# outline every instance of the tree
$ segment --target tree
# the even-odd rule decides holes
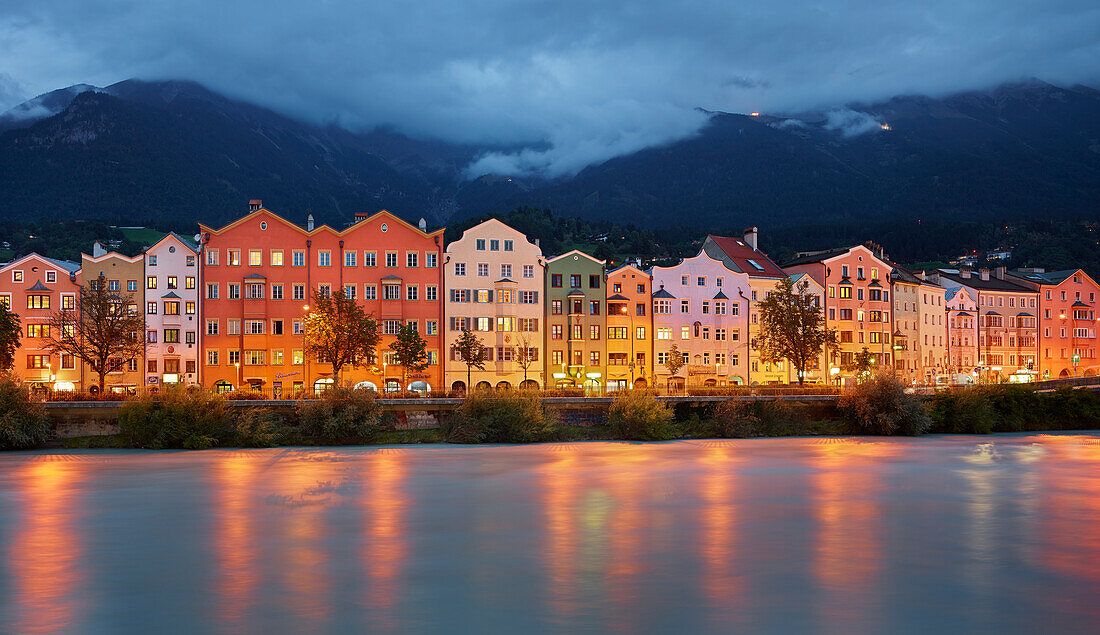
[[[21,345],[22,331],[20,317],[10,310],[6,303],[0,303],[0,372],[7,371],[13,367],[15,352]]]
[[[528,336],[525,334],[516,338],[518,346],[515,357],[516,363],[523,369],[524,377],[523,383],[525,384],[528,380],[528,372],[531,366],[538,362],[538,349],[532,346]]]
[[[473,367],[484,371],[486,359],[486,353],[482,341],[469,330],[464,330],[455,343],[455,349],[467,367],[467,390],[470,390],[471,377]]]
[[[758,303],[760,330],[752,342],[753,348],[760,351],[761,359],[766,362],[778,362],[785,359],[796,369],[799,385],[803,385],[806,369],[824,352],[836,347],[836,332],[827,328],[823,310],[814,295],[807,292],[809,281],[805,280],[797,284],[785,277],[766,298]]]
[[[105,276],[101,274],[97,279],[81,286],[78,302],[74,309],[60,309],[49,318],[50,340],[48,345],[52,352],[71,355],[92,367],[98,376],[98,387],[101,394],[105,388],[105,376],[109,373],[121,370],[124,366],[144,353],[143,333],[145,328],[144,317],[133,301],[133,294],[108,291]]]
[[[373,363],[380,337],[377,321],[352,299],[347,298],[342,289],[331,294],[313,293],[312,309],[305,321],[305,332],[306,336],[305,355],[314,355],[330,363],[333,370],[334,385],[338,385],[340,370],[347,365],[356,366]]]
[[[668,358],[665,365],[671,375],[676,375],[680,369],[684,366],[683,354],[679,350],[677,345],[673,343],[668,352]]]
[[[394,362],[403,366],[403,386],[408,386],[408,374],[410,370],[419,372],[428,367],[428,356],[426,350],[426,342],[420,335],[414,325],[408,324],[399,329],[395,341],[390,343],[389,347],[394,353]]]
[[[863,381],[871,375],[871,369],[874,365],[874,358],[873,353],[869,352],[868,347],[863,347],[862,351],[856,354],[853,358],[852,362],[848,368],[855,373],[859,382]]]

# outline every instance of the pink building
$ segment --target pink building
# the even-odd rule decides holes
[[[748,368],[748,297],[750,286],[748,275],[730,268],[701,251],[697,256],[685,259],[674,267],[653,267],[651,271],[653,294],[653,322],[656,357],[654,371],[657,386],[676,388],[752,383]],[[666,365],[673,345],[683,355],[684,365],[673,374]]]
[[[978,310],[976,297],[967,289],[961,286],[947,287],[945,305],[948,323],[948,356],[947,367],[950,378],[949,383],[959,383],[961,378],[965,383],[972,383],[978,360]]]

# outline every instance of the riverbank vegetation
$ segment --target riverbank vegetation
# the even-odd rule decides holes
[[[1002,432],[1100,429],[1100,391],[1064,389],[1041,393],[1028,386],[978,387],[950,390],[923,397],[906,393],[901,381],[883,374],[844,394],[838,401],[736,400],[667,403],[644,391],[623,391],[608,404],[547,403],[540,393],[515,390],[473,392],[453,414],[439,415],[440,429],[405,429],[404,417],[386,412],[374,392],[337,387],[317,399],[301,400],[296,406],[230,405],[224,398],[200,390],[174,389],[126,401],[119,409],[120,434],[107,437],[87,437],[65,441],[69,447],[203,448],[314,445],[422,443],[525,443],[545,441],[612,440],[656,441],[691,438],[734,438],[836,435],[984,434]],[[15,382],[0,383],[0,449],[42,446],[50,432],[42,404],[34,402]]]

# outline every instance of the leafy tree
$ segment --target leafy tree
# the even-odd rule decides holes
[[[101,274],[97,279],[81,286],[78,303],[74,309],[61,309],[50,316],[50,337],[49,348],[55,353],[68,354],[90,365],[98,376],[98,387],[101,394],[105,388],[105,376],[109,373],[121,370],[124,366],[144,353],[144,317],[134,302],[133,294],[108,291],[105,275]]]
[[[464,330],[456,342],[455,347],[456,352],[461,356],[462,360],[467,366],[467,390],[471,390],[471,377],[473,367],[484,371],[486,359],[486,352],[481,340],[469,330]]]
[[[423,371],[428,365],[428,356],[426,350],[426,342],[412,324],[406,324],[399,329],[395,341],[390,343],[389,347],[394,353],[394,362],[403,366],[403,386],[408,386],[408,374],[410,370],[418,372]]]
[[[768,296],[758,304],[760,331],[751,344],[759,351],[764,362],[779,362],[785,359],[796,369],[799,385],[803,385],[806,369],[824,352],[836,347],[836,332],[827,328],[823,311],[812,294],[806,292],[810,283],[806,280],[796,284],[789,278],[784,278]]]
[[[538,362],[538,349],[533,347],[529,337],[525,334],[517,337],[517,349],[515,357],[516,363],[523,369],[524,377],[524,384],[528,379],[528,373],[531,366]]]
[[[854,356],[852,362],[848,368],[855,373],[858,380],[862,382],[866,378],[870,377],[871,371],[874,365],[874,355],[869,351],[867,347],[863,347],[861,351]]]
[[[373,363],[380,338],[378,322],[352,299],[347,298],[342,289],[331,294],[313,293],[312,309],[305,321],[306,340],[305,355],[315,355],[331,364],[333,371],[334,386],[339,385],[339,375],[342,368],[348,365],[355,366]]]
[[[19,316],[12,312],[6,303],[0,303],[0,372],[10,370],[14,364],[15,351],[21,346],[21,322]]]
[[[673,343],[668,352],[668,359],[665,364],[665,366],[671,375],[676,375],[680,369],[684,366],[683,354],[679,350],[677,345]]]

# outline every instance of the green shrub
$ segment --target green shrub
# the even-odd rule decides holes
[[[446,433],[447,442],[458,443],[522,443],[551,440],[555,434],[555,416],[544,406],[541,395],[537,391],[521,390],[495,390],[491,391],[474,391],[470,393],[456,411]]]
[[[1088,389],[1074,389],[1070,387],[1062,387],[1051,393],[1043,395],[1043,410],[1046,415],[1042,420],[1042,425],[1039,429],[1058,429],[1071,430],[1094,429],[1100,426],[1100,392]]]
[[[238,410],[232,424],[230,444],[235,446],[260,448],[275,447],[283,443],[288,433],[283,417],[265,408],[259,407],[249,407]]]
[[[333,387],[322,394],[320,398],[300,401],[296,407],[301,434],[328,442],[339,443],[362,443],[370,441],[380,429],[382,406],[375,392],[367,390],[357,390],[346,387]]]
[[[712,423],[710,434],[715,437],[722,438],[744,438],[757,435],[760,420],[754,410],[752,401],[726,400],[713,403],[710,409],[710,416]]]
[[[41,446],[48,440],[51,426],[43,404],[31,399],[28,389],[8,376],[0,377],[0,450],[26,449]]]
[[[654,394],[643,390],[626,390],[616,392],[609,410],[608,420],[613,436],[623,439],[655,441],[676,438],[679,434],[673,423],[674,411],[666,404],[657,400]]]
[[[937,432],[961,434],[987,434],[993,432],[996,421],[996,415],[989,391],[981,388],[965,388],[938,392],[931,400],[931,417],[934,425],[933,430]]]
[[[916,396],[905,393],[905,384],[895,376],[885,373],[881,373],[854,388],[841,396],[839,408],[860,433],[887,435],[917,435],[925,433],[929,428],[931,421],[923,404]]]
[[[203,449],[222,444],[233,437],[234,416],[224,399],[197,387],[190,388],[178,386],[169,388],[157,394],[148,394],[131,398],[120,407],[118,416],[122,434],[128,438],[133,446],[160,449],[170,448]]]

